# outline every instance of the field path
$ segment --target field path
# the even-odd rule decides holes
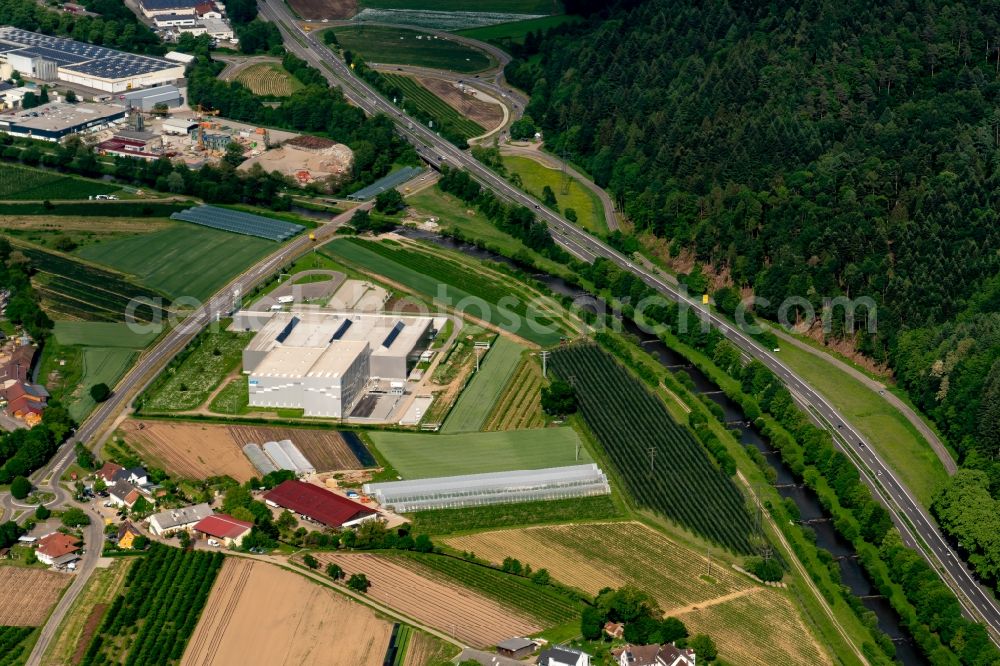
[[[702,602],[681,607],[664,609],[665,616],[672,616],[681,615],[690,612],[703,609],[720,604],[728,602],[747,595],[761,592],[766,588],[758,587],[753,587],[740,590]]]

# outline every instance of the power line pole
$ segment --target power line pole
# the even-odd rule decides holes
[[[547,378],[547,359],[550,353],[549,351],[541,351],[540,356],[542,361],[543,369],[543,378]]]

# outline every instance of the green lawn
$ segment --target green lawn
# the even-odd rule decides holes
[[[464,0],[361,0],[360,5],[365,8],[396,9],[445,11],[469,11],[507,13],[538,14],[548,14],[557,12],[561,10],[558,3],[551,0],[478,0],[474,4]]]
[[[524,347],[502,336],[498,336],[491,348],[481,362],[480,370],[467,385],[447,418],[441,431],[444,435],[462,432],[477,432],[482,428],[519,364]]]
[[[404,479],[412,479],[503,471],[534,469],[587,463],[592,462],[576,431],[568,427],[447,435],[441,434],[376,431],[367,433],[373,444]],[[580,460],[576,461],[576,451],[579,444]]]
[[[268,240],[235,234],[186,223],[178,223],[169,228],[148,234],[121,238],[86,246],[76,252],[79,256],[135,276],[142,284],[165,293],[173,298],[186,297],[204,300],[213,294],[232,278],[278,247],[277,243]]]
[[[522,44],[528,32],[539,31],[544,31],[563,24],[579,20],[578,17],[563,15],[557,15],[540,18],[518,21],[456,31],[456,34],[479,40],[498,43],[502,46],[511,43]]]
[[[821,359],[786,342],[776,356],[827,398],[872,444],[924,506],[929,506],[936,487],[947,479],[947,472],[928,443],[904,417],[880,396],[860,382]]]
[[[517,156],[502,156],[509,177],[516,173],[521,177],[525,191],[540,199],[544,187],[548,185],[554,192],[559,210],[564,213],[567,208],[576,210],[579,225],[588,230],[598,233],[607,233],[607,226],[602,205],[596,195],[575,179],[570,178],[564,194],[564,179],[561,171],[548,168],[530,158]]]
[[[64,175],[53,172],[6,164],[1,164],[0,169],[0,200],[87,199],[91,196],[119,191],[117,186]]]
[[[134,332],[124,323],[77,321],[55,321],[54,334],[59,344],[64,345],[83,345],[97,347],[116,347],[139,350],[144,348],[156,338],[157,332]]]
[[[598,496],[450,509],[427,510],[407,514],[413,524],[413,532],[434,535],[517,527],[539,524],[613,519],[622,516],[610,495]]]
[[[130,369],[137,353],[130,349],[117,348],[85,347],[83,351],[83,371],[80,385],[69,400],[68,408],[72,417],[78,421],[82,421],[96,405],[90,394],[90,387],[103,382],[112,389],[120,378]]]
[[[491,66],[492,61],[484,52],[444,38],[436,38],[428,33],[415,30],[358,24],[333,29],[341,46],[346,50],[359,55],[366,61],[372,63],[395,64],[417,66],[467,73],[481,71]]]

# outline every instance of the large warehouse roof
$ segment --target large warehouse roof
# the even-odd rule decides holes
[[[264,495],[265,500],[282,507],[303,515],[331,527],[339,527],[351,522],[376,515],[377,512],[368,507],[345,498],[315,485],[301,481],[289,480],[280,484]]]
[[[432,323],[432,318],[359,313],[303,312],[279,312],[270,317],[246,349],[253,351],[268,351],[280,345],[286,347],[324,347],[331,342],[365,341],[370,344],[373,356],[397,354],[399,350],[408,350],[413,348],[427,332]],[[287,326],[297,318],[296,324],[282,340],[277,340]]]
[[[254,376],[288,377],[338,377],[348,370],[356,358],[366,350],[368,342],[339,340],[333,342],[327,347],[283,347],[273,350],[253,371]]]

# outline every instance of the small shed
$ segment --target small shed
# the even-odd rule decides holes
[[[497,652],[502,656],[514,659],[521,659],[531,654],[537,646],[535,642],[529,639],[522,637],[512,637],[497,644]]]

